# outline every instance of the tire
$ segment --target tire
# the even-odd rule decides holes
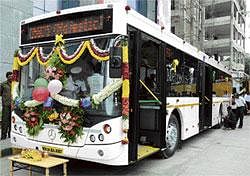
[[[180,125],[175,115],[173,113],[170,117],[168,125],[166,129],[166,135],[165,139],[166,143],[166,149],[162,151],[161,152],[161,157],[164,158],[168,158],[172,156],[174,154],[178,147],[180,142]]]

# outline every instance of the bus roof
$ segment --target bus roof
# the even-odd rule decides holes
[[[87,6],[82,6],[74,8],[57,11],[52,12],[37,16],[21,21],[21,25],[30,23],[53,17],[73,14],[75,13],[91,11],[106,9],[113,9],[113,27],[112,34],[118,34],[127,35],[127,25],[130,25],[150,35],[155,38],[172,46],[186,53],[187,54],[192,56],[207,63],[212,66],[221,70],[231,75],[231,72],[223,65],[198,49],[180,38],[173,34],[169,31],[162,29],[162,27],[151,20],[145,17],[134,10],[133,9],[127,10],[125,8],[127,5],[123,3],[114,3],[112,4],[99,4]]]

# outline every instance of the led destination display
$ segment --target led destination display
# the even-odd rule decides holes
[[[78,12],[78,13],[59,16],[54,17],[22,25],[21,28],[21,44],[25,44],[37,42],[41,42],[45,41],[54,40],[56,34],[63,34],[65,39],[66,38],[79,37],[87,35],[100,34],[112,32],[112,12],[112,9],[102,10],[87,12]]]

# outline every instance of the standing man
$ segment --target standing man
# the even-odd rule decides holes
[[[6,139],[8,133],[8,137],[10,137],[11,125],[11,88],[12,76],[12,72],[7,72],[6,75],[7,81],[1,83],[0,88],[0,96],[2,96],[2,123],[1,140]]]
[[[250,92],[247,92],[244,97],[245,100],[247,105],[247,109],[249,112],[250,108]]]
[[[237,108],[237,115],[239,120],[240,120],[238,128],[242,128],[243,124],[244,113],[245,105],[246,103],[244,99],[241,95],[237,94],[235,96],[235,101]]]

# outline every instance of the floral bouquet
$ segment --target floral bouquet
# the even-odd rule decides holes
[[[61,138],[65,138],[64,142],[72,143],[76,142],[77,138],[78,137],[83,135],[83,129],[82,127],[83,123],[83,119],[84,111],[80,108],[71,108],[71,110],[67,110],[61,113],[60,114],[60,122],[59,133],[61,133]]]
[[[35,107],[31,107],[33,108],[27,108],[26,112],[23,115],[23,119],[24,119],[26,123],[26,127],[28,128],[28,131],[27,131],[29,135],[34,136],[38,135],[39,131],[43,129],[43,119],[39,117],[38,109]]]

